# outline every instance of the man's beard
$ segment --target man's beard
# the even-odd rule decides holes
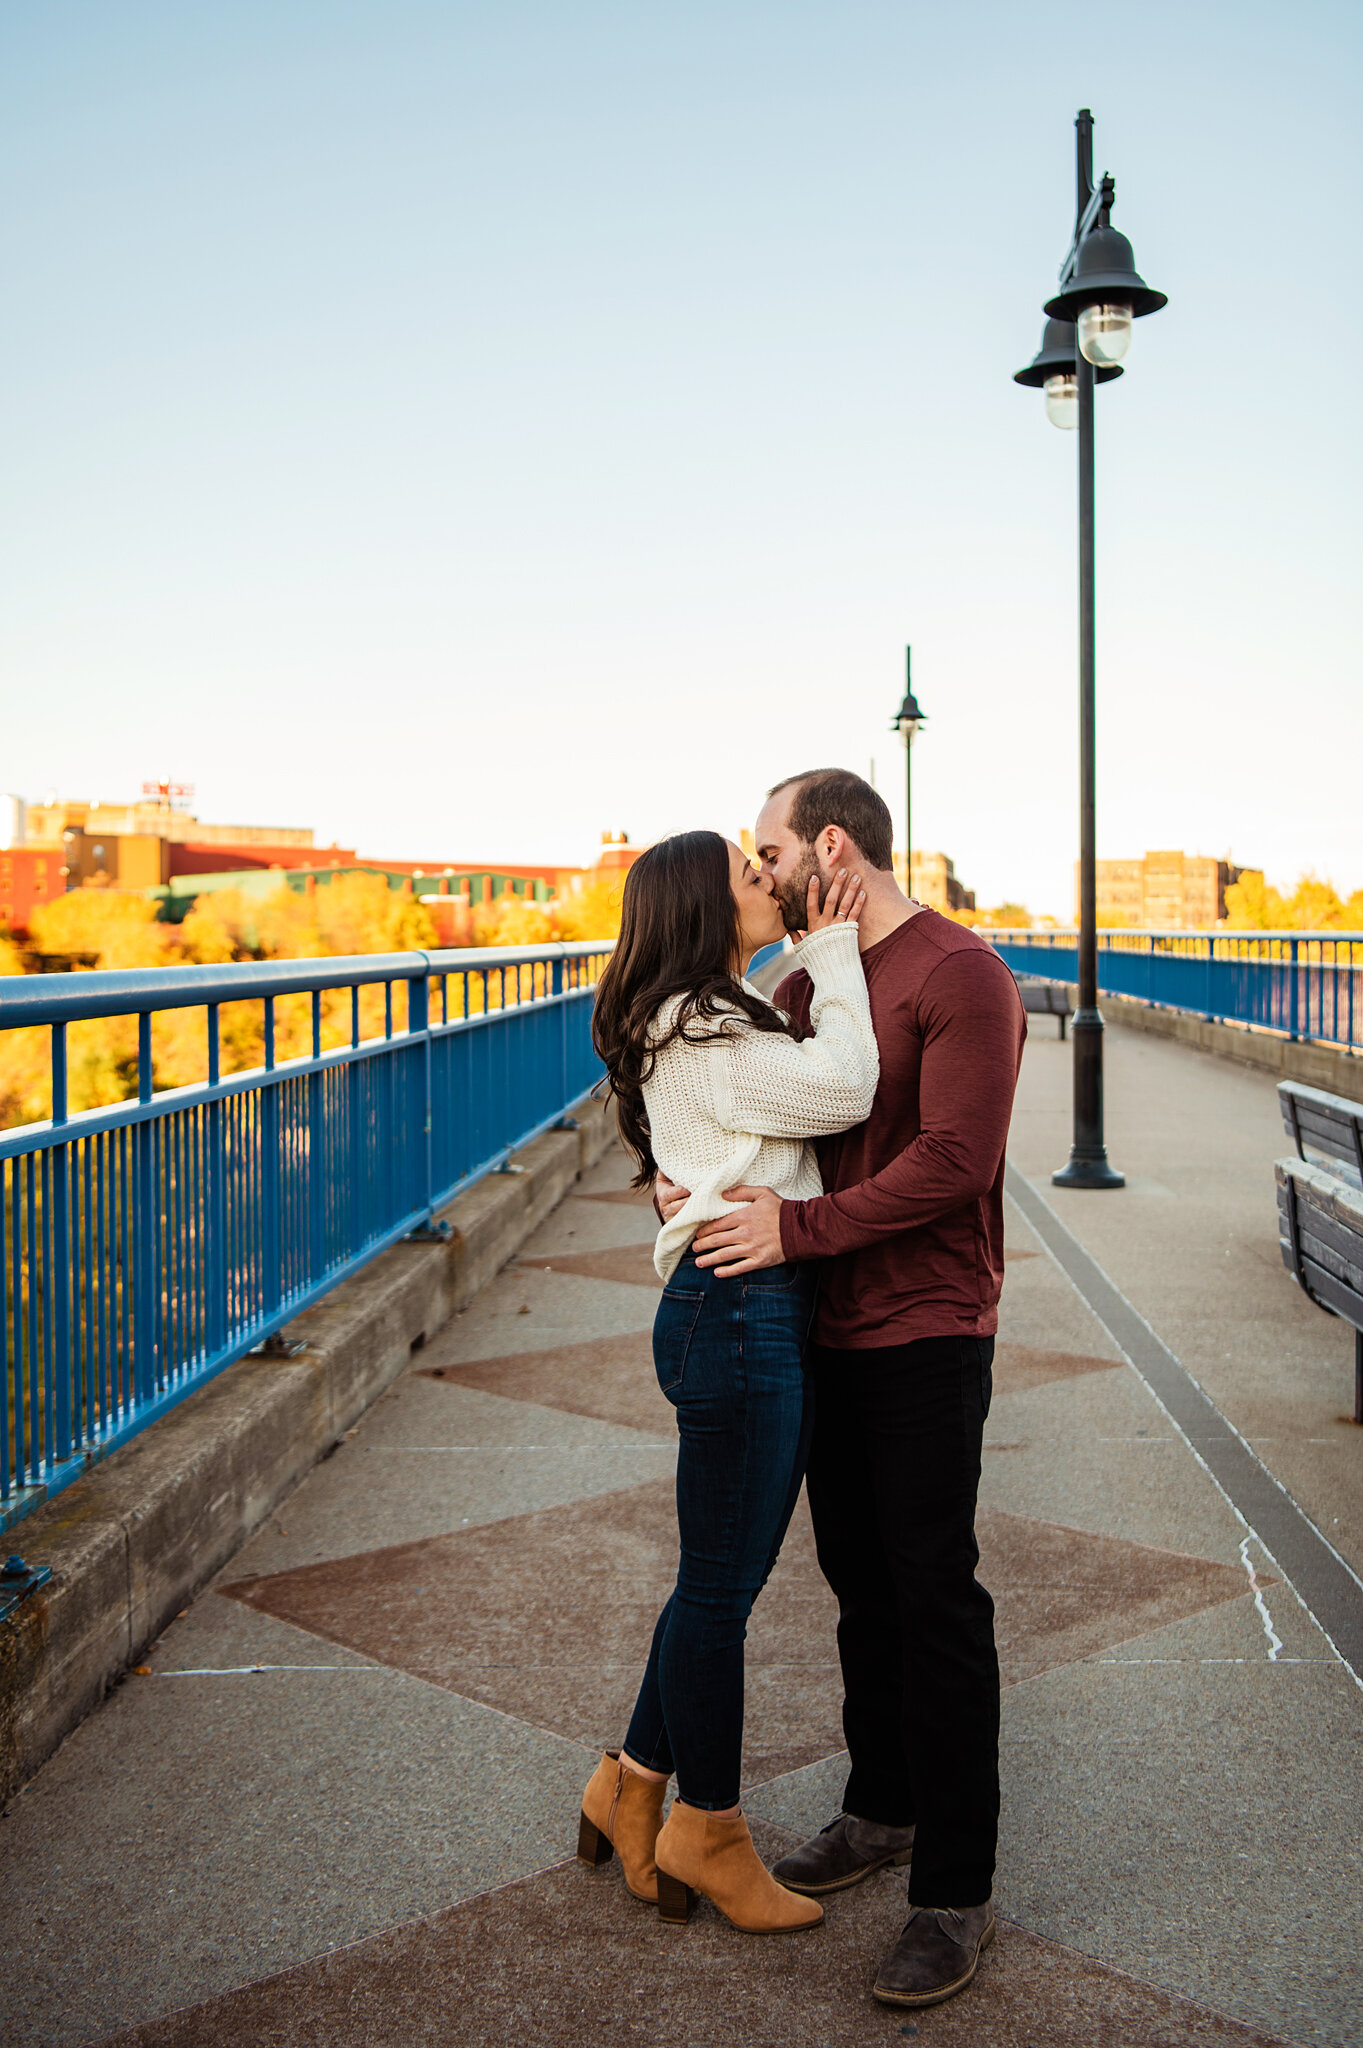
[[[777,900],[787,931],[793,934],[806,929],[808,918],[808,891],[811,878],[819,879],[818,906],[822,909],[832,881],[821,872],[813,846],[807,847],[796,868],[786,882],[777,886]]]

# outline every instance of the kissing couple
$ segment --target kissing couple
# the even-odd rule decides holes
[[[907,1924],[874,1978],[874,1997],[893,2006],[928,2006],[966,1987],[995,1931],[992,1891],[998,1820],[999,1679],[990,1596],[978,1581],[974,1522],[1003,1264],[1003,1157],[1027,1024],[1011,972],[976,934],[904,896],[893,876],[890,812],[872,786],[847,770],[795,775],[772,789],[755,826],[756,862],[712,831],[682,833],[648,849],[626,876],[620,939],[599,983],[593,1030],[640,1187],[652,1186],[661,1223],[654,1260],[664,1285],[652,1336],[658,1383],[677,1413],[680,1560],[675,1588],[660,1614],[622,1749],[607,1751],[584,1793],[577,1854],[592,1865],[618,1854],[629,1891],[683,1925],[700,1893],[743,1933],[795,1933],[823,1922],[823,1900],[889,1865],[909,1866]],[[758,1856],[740,1806],[746,1619],[778,1556],[803,1481],[807,1487],[820,1567],[836,1597],[849,1773],[839,1815],[768,1870]],[[794,968],[770,1002],[743,978],[754,954],[791,933]]]

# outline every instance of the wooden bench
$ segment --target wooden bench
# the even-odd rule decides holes
[[[1295,1082],[1282,1082],[1278,1091],[1285,1128],[1296,1148],[1296,1156],[1278,1162],[1275,1169],[1281,1250],[1285,1265],[1311,1301],[1353,1326],[1355,1359],[1354,1417],[1363,1424],[1363,1105]]]
[[[1054,1015],[1059,1019],[1059,1038],[1065,1041],[1067,1019],[1074,1013],[1067,988],[1061,984],[1022,977],[1015,973],[1015,978],[1024,1007],[1028,1014]]]

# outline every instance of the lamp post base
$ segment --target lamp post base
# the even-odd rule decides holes
[[[1095,1003],[1084,1004],[1082,997],[1072,1022],[1072,1048],[1074,1103],[1073,1140],[1068,1164],[1052,1175],[1052,1185],[1084,1189],[1119,1189],[1125,1186],[1124,1176],[1109,1165],[1104,1139],[1103,1094],[1103,1021]]]
[[[1125,1186],[1125,1177],[1109,1165],[1105,1152],[1097,1157],[1083,1156],[1073,1153],[1067,1165],[1052,1174],[1051,1179],[1053,1186],[1087,1189],[1119,1189]]]

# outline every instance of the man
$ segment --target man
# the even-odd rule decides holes
[[[859,936],[882,1071],[868,1122],[818,1145],[825,1195],[797,1203],[753,1187],[728,1191],[747,1205],[696,1235],[697,1262],[732,1277],[786,1260],[820,1260],[820,1296],[811,1349],[817,1413],[807,1481],[820,1565],[838,1599],[845,1730],[851,1765],[840,1816],[774,1868],[787,1887],[816,1896],[843,1888],[890,1864],[911,1862],[908,1923],[875,1978],[875,1997],[897,2006],[931,2005],[968,1985],[994,1932],[992,1885],[997,1836],[999,1683],[990,1595],[978,1584],[974,1520],[1003,1266],[1004,1150],[1027,1024],[1010,970],[975,934],[907,898],[893,879],[890,812],[872,787],[850,771],[820,770],[790,778],[773,789],[756,825],[756,852],[775,882],[789,929],[800,928],[810,879],[859,869],[867,892]],[[807,1025],[812,987],[800,970],[783,982],[776,1001]]]

